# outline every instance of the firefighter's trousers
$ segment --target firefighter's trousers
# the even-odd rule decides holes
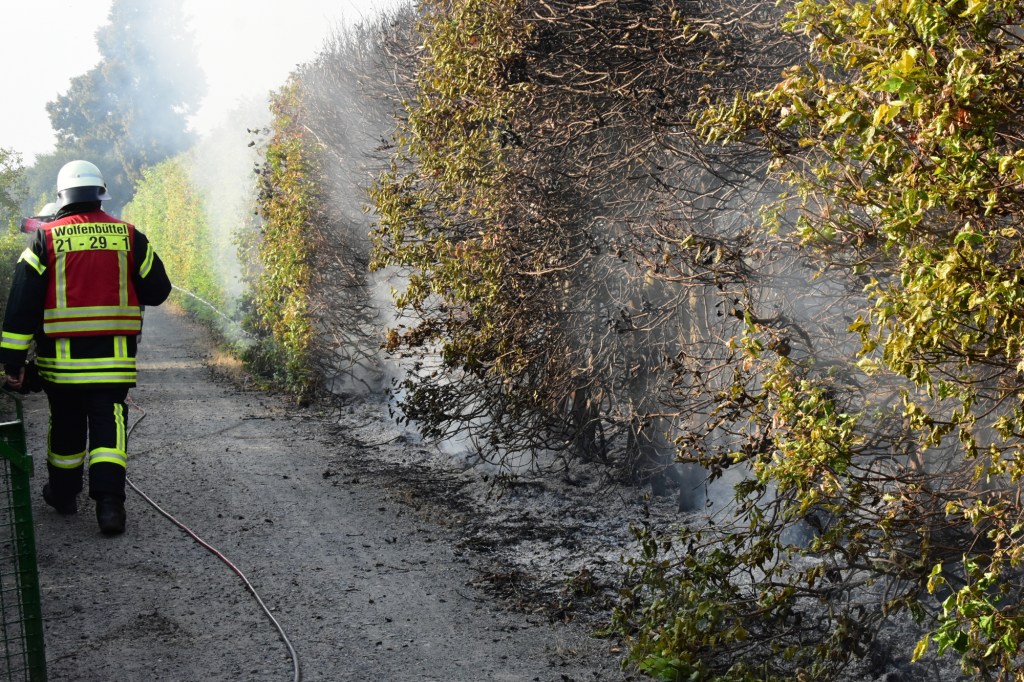
[[[68,498],[76,495],[82,490],[84,468],[89,465],[89,496],[94,499],[111,494],[124,500],[127,457],[126,414],[127,387],[113,387],[93,388],[83,387],[65,388],[50,384],[45,387],[50,409],[47,466],[51,489],[57,498]]]

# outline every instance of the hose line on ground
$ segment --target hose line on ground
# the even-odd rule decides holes
[[[293,664],[293,682],[300,682],[300,667],[297,653],[281,625],[268,608],[257,591],[240,569],[218,550],[204,540],[196,533],[162,508],[130,480],[127,476],[126,483],[159,513],[183,531],[199,544],[213,554],[232,570],[242,581],[277,630],[281,638],[287,647],[291,656]],[[136,404],[128,400],[129,405],[143,414],[127,429],[126,440],[131,431],[146,417],[146,412]]]

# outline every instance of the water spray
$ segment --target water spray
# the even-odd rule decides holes
[[[188,296],[204,305],[235,328],[245,336],[251,339],[251,334],[245,330],[239,322],[230,317],[210,302],[191,291],[172,283],[172,288]]]

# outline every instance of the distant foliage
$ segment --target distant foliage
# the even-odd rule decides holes
[[[27,245],[27,237],[17,229],[16,224],[8,221],[5,228],[0,228],[0,320],[6,309],[7,300],[14,274],[14,266],[20,255]]]
[[[24,169],[19,155],[12,150],[0,148],[0,221],[5,225],[22,217],[19,213],[23,189]]]
[[[144,171],[135,198],[124,208],[124,218],[145,233],[165,264],[169,277],[174,285],[191,292],[216,307],[223,307],[225,299],[223,288],[217,278],[212,250],[214,246],[205,216],[204,205],[206,200],[188,177],[187,158],[180,157],[163,162]],[[175,299],[185,308],[201,319],[214,321],[217,314],[201,302],[176,292]]]
[[[22,217],[20,207],[23,190],[23,169],[19,155],[11,150],[0,148],[0,320],[5,312],[8,295],[13,277],[15,263],[27,244],[27,237],[19,231],[18,225]]]

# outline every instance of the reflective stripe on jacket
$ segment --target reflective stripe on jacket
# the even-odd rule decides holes
[[[137,379],[136,360],[136,338],[124,335],[102,337],[47,337],[38,345],[36,362],[41,378],[52,383],[67,385],[81,385],[103,383],[125,384],[134,385]]]

